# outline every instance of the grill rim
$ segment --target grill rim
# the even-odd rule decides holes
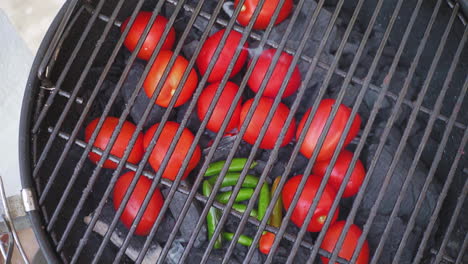
[[[32,190],[33,196],[33,201],[39,209],[37,195],[32,176],[33,162],[31,158],[31,147],[33,140],[31,136],[31,121],[33,118],[34,108],[38,102],[37,99],[43,89],[37,89],[40,85],[40,81],[38,74],[41,62],[47,52],[49,46],[57,32],[61,21],[64,17],[71,1],[66,1],[59,10],[48,29],[38,49],[32,65],[23,97],[20,116],[19,139],[19,164],[21,184],[23,189],[28,189]],[[45,224],[44,217],[38,209],[32,211],[26,212],[31,224],[32,228],[40,249],[45,258],[48,263],[60,263],[59,257],[58,253],[54,250],[51,236],[43,228]]]
[[[40,73],[41,63],[44,59],[59,29],[60,24],[69,20],[62,21],[66,14],[71,3],[77,4],[78,0],[68,0],[62,6],[49,27],[41,43],[32,65],[28,79],[22,102],[20,125],[19,144],[20,179],[23,189],[31,189],[33,192],[33,199],[36,204],[38,203],[36,188],[33,180],[32,173],[34,158],[33,154],[34,148],[34,141],[31,131],[31,123],[34,118],[34,109],[40,102],[41,95],[44,93],[43,89],[37,89],[40,85],[40,77],[37,75]],[[52,234],[44,230],[45,223],[44,222],[46,217],[37,209],[27,213],[32,225],[32,227],[40,248],[48,263],[61,263],[58,252],[53,247]],[[452,10],[453,7],[448,0],[445,2]],[[463,19],[459,16],[456,17],[463,23]],[[460,8],[457,13],[463,14]],[[466,239],[463,245],[467,244]]]

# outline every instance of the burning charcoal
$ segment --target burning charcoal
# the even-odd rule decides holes
[[[134,236],[131,241],[125,252],[125,253],[131,260],[136,261],[140,252],[142,249],[145,242],[145,237]],[[112,210],[111,205],[106,206],[101,215],[100,220],[98,220],[93,228],[93,231],[102,236],[105,236],[108,230],[110,222],[112,221],[112,218],[105,216],[107,215],[106,211]],[[162,250],[160,245],[153,241],[150,246],[142,262],[143,263],[154,263],[158,258]],[[110,241],[117,247],[120,248],[122,245],[127,233],[124,228],[122,224],[119,223],[115,231],[111,235]],[[88,226],[91,220],[92,215],[84,217],[84,221]]]
[[[201,212],[201,208],[197,201],[193,200],[190,207],[179,229],[181,235],[185,242],[187,243],[195,229],[196,224],[200,217]],[[183,194],[179,192],[175,192],[170,204],[169,208],[173,216],[178,217],[184,205],[187,200],[187,195]],[[198,248],[203,245],[206,240],[207,235],[206,231],[206,227],[204,224],[198,234],[196,241],[195,239],[194,247]],[[165,197],[169,194],[169,188],[161,191]]]
[[[192,249],[188,258],[190,259],[189,263],[200,263],[205,252],[205,249],[206,245],[201,248],[192,248]],[[222,263],[222,261],[224,257],[224,251],[222,250],[213,249],[211,252],[209,257],[206,263],[211,264],[217,264]],[[229,261],[229,263],[235,264],[242,263],[242,261],[239,262],[232,257]]]
[[[190,58],[192,57],[195,52],[196,49],[199,44],[199,42],[198,40],[194,40],[194,41],[188,43],[183,46],[182,50],[185,57]]]
[[[383,231],[390,215],[412,162],[414,155],[413,151],[407,148],[402,154],[395,170],[394,171],[383,199],[377,212],[380,217],[374,221],[368,236],[371,250],[375,249]],[[394,156],[401,137],[401,133],[398,129],[394,128],[390,133],[384,149],[379,157],[374,171],[366,176],[370,178],[369,184],[366,188],[364,198],[361,204],[356,221],[358,225],[362,226],[368,217],[369,213],[379,194],[382,183]],[[421,192],[428,172],[426,168],[420,163],[415,171],[409,187],[405,194],[405,200],[401,205],[397,215],[399,219],[398,223],[393,225],[391,233],[393,239],[389,239],[386,244],[385,255],[382,255],[380,262],[384,263],[391,262],[390,256],[394,255],[407,224],[407,222],[413,210],[418,197]],[[437,198],[440,191],[440,186],[433,182],[429,187],[426,196],[416,220],[415,228],[412,231],[405,250],[408,250],[407,258],[402,258],[400,263],[408,263],[415,251],[411,251],[417,244],[422,232],[427,225],[431,214],[434,210]],[[377,148],[380,137],[377,136],[370,144],[363,160],[368,168],[372,160],[376,157],[375,152]],[[376,135],[382,134],[382,127],[376,128]]]
[[[377,263],[387,263],[392,261],[400,243],[402,236],[407,225],[407,221],[397,216],[390,231],[383,250]],[[416,226],[409,236],[399,262],[403,264],[410,263],[419,245],[419,242],[425,229],[419,226]],[[371,250],[375,250],[375,249],[380,241],[385,227],[389,220],[389,216],[381,215],[377,215],[367,237],[367,240],[370,246]],[[362,220],[357,222],[362,225]]]
[[[188,118],[188,123],[187,121],[186,127],[195,134],[196,134],[199,129],[201,123],[197,116],[196,111],[193,111]],[[185,119],[185,115],[188,108],[191,102],[191,99],[190,101],[181,106],[177,108],[177,111],[176,122],[180,123]]]
[[[315,11],[317,4],[314,0],[306,0],[288,38],[288,41],[286,47],[296,50],[298,47],[304,35],[304,31],[310,21],[311,14]],[[319,14],[306,45],[303,54],[306,54],[310,57],[314,57],[316,53],[324,35],[327,27],[331,19],[332,14],[323,8]],[[333,28],[325,48],[321,54],[320,61],[329,65],[330,65],[334,57],[331,53],[331,44],[334,40],[336,35],[336,28]],[[270,39],[274,40],[275,42],[279,43],[283,37],[290,21],[291,17],[288,18],[288,19],[274,27],[270,35]],[[323,82],[326,71],[318,67],[314,72],[311,79],[307,85],[309,87],[313,87]],[[298,66],[301,73],[304,77],[311,64],[301,60]]]
[[[224,136],[219,143],[212,159],[212,163],[220,160],[225,160],[228,156],[229,153],[232,149],[234,142],[238,136],[239,135],[230,135],[228,136]],[[250,153],[251,147],[252,146],[244,142],[241,142],[236,152],[236,157],[247,157]],[[210,151],[211,147],[206,147],[208,148],[203,149],[203,154],[205,155]],[[217,136],[213,133],[209,132],[213,137]]]
[[[182,244],[183,240],[181,239],[177,239],[173,241],[171,249],[169,251],[166,260],[167,258],[167,263],[172,264],[179,263],[181,257],[185,249]]]
[[[144,70],[144,65],[138,61],[136,61],[133,63],[127,78],[124,83],[120,93],[123,99],[125,105],[134,92],[142,74]],[[131,107],[130,115],[133,121],[136,125],[140,120],[147,107],[150,100],[146,95],[143,88],[142,88],[139,93],[132,108]],[[160,121],[166,109],[154,104],[150,113],[144,124],[143,128],[145,129]]]

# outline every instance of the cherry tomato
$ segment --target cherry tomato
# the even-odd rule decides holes
[[[208,129],[214,132],[218,132],[221,126],[236,95],[239,89],[237,85],[231,82],[227,82],[225,86],[221,87],[222,91],[219,99],[207,124]],[[202,92],[199,98],[197,106],[197,113],[200,120],[204,119],[216,92],[219,88],[220,82],[209,85]],[[229,122],[225,131],[229,131],[237,127],[239,123],[240,114],[241,110],[241,103],[239,100]]]
[[[351,162],[353,155],[353,153],[347,150],[342,150],[337,159],[335,165],[332,170],[328,183],[337,190],[339,189],[344,178],[347,170]],[[362,162],[358,159],[348,182],[346,185],[343,195],[344,198],[350,197],[354,195],[358,192],[361,185],[365,177],[366,173]],[[322,177],[325,175],[326,170],[329,166],[330,160],[325,161],[316,162],[313,168],[313,174]]]
[[[275,238],[275,234],[270,232],[265,232],[261,237],[259,241],[259,251],[264,254],[267,255],[268,255],[274,242]]]
[[[125,151],[136,128],[136,126],[130,122],[125,121],[111,149],[110,154],[119,158],[123,157]],[[104,122],[97,136],[93,146],[104,151],[120,119],[113,117],[107,117]],[[139,162],[144,154],[143,145],[143,136],[140,132],[127,160],[129,162],[135,164]],[[98,117],[89,123],[85,130],[85,141],[88,143],[99,121]],[[88,156],[91,161],[97,164],[102,156],[91,151]],[[119,165],[109,159],[103,163],[103,168],[110,168],[115,169]]]
[[[359,238],[362,233],[361,229],[357,225],[352,224],[346,235],[338,255],[340,257],[350,261],[355,250],[358,243]],[[334,249],[345,225],[346,221],[338,221],[329,227],[329,228],[326,232],[325,236],[321,245],[321,248],[331,253]],[[368,243],[369,242],[365,241],[362,247],[355,264],[367,264],[369,261],[369,248]],[[324,264],[329,264],[329,259],[325,257],[321,256],[321,259]],[[337,262],[334,263],[337,264]]]
[[[281,0],[265,0],[261,10],[253,26],[254,29],[266,29],[280,1]],[[242,26],[247,26],[253,16],[256,8],[259,3],[259,0],[246,0],[243,5],[241,11],[238,16],[237,20]],[[293,5],[293,0],[285,0],[283,5],[274,24],[278,24],[285,20],[289,16],[292,11]],[[239,3],[239,0],[235,0],[234,4],[236,8]]]
[[[290,220],[300,228],[304,222],[309,209],[313,202],[314,197],[321,183],[321,178],[313,175],[310,175],[307,180],[305,186],[295,207]],[[336,194],[335,190],[331,186],[327,185],[325,188],[307,228],[308,232],[319,232],[322,228],[327,218]],[[290,206],[303,175],[298,175],[289,179],[286,183],[282,191],[282,197],[284,206],[287,211]],[[338,207],[332,219],[332,223],[336,221],[339,213]]]
[[[165,17],[161,16],[157,16],[151,28],[149,33],[136,57],[148,61],[160,40],[168,21]],[[152,13],[143,11],[138,13],[132,26],[128,33],[128,34],[124,41],[124,45],[128,50],[133,51],[136,47],[139,40],[143,33],[145,28],[149,22]],[[173,48],[176,36],[175,31],[172,26],[160,50],[169,50]],[[130,19],[130,17],[123,22],[121,28],[121,32],[124,31]]]
[[[167,107],[177,88],[188,65],[188,61],[182,56],[178,56],[175,61],[163,86],[156,100],[156,104],[163,107]],[[157,57],[148,74],[144,82],[144,89],[148,97],[151,98],[157,87],[158,83],[159,83],[173,53],[172,51],[161,51]],[[182,90],[177,99],[174,106],[176,107],[181,105],[188,101],[191,97],[198,84],[198,76],[194,69],[192,69],[185,83],[182,88]]]
[[[189,149],[194,139],[194,135],[186,128],[184,128],[175,148],[163,173],[162,172],[162,177],[174,181],[185,158],[188,154]],[[180,125],[175,122],[168,121],[165,125],[150,156],[149,161],[150,164],[154,170],[158,171],[163,160],[164,159],[172,141]],[[201,149],[197,146],[182,177],[182,180],[186,178],[191,171],[197,166],[201,156]],[[144,145],[145,151],[149,145],[151,140],[159,125],[160,124],[155,124],[145,133],[143,145]]]
[[[337,102],[333,99],[323,99],[320,104],[305,137],[300,149],[301,153],[308,158],[311,158],[313,152],[334,104]],[[351,109],[342,104],[339,107],[334,119],[324,141],[321,149],[317,157],[317,161],[329,160],[332,156],[338,144],[338,142],[342,134],[347,121],[350,117]],[[356,115],[344,143],[344,147],[349,144],[359,131],[361,120],[360,116]],[[309,109],[304,115],[298,127],[296,134],[297,138],[298,138],[312,109]]]
[[[153,181],[142,175],[138,180],[136,185],[120,218],[120,219],[125,226],[130,229],[131,225],[143,203],[144,200],[150,188],[152,182]],[[140,235],[148,235],[161,210],[164,200],[160,191],[157,187],[153,193],[142,217],[135,230],[135,234]],[[115,210],[118,209],[135,175],[135,172],[131,171],[120,176],[114,187],[113,198],[113,202]]]
[[[246,142],[253,145],[258,137],[262,127],[273,104],[274,99],[266,98],[261,98],[255,110],[251,120],[243,137]],[[259,146],[260,148],[267,149],[272,149],[276,142],[284,125],[290,110],[287,106],[280,102],[267,129],[266,133]],[[280,146],[285,146],[292,140],[296,126],[295,120],[293,119]],[[254,100],[255,99],[247,100],[242,107],[239,126],[242,126],[249,110]]]
[[[279,92],[284,79],[285,80],[288,69],[292,63],[293,57],[285,52],[282,52],[275,66],[271,76],[264,90],[263,96],[275,98]],[[250,89],[257,93],[259,90],[262,82],[273,59],[276,49],[269,49],[262,52],[248,80],[248,85]],[[297,64],[288,82],[285,90],[282,96],[282,98],[288,97],[296,92],[300,86],[301,82],[301,76]]]
[[[242,37],[242,34],[236,31],[231,31],[229,34],[216,62],[208,78],[208,82],[212,82],[221,81],[228,68],[228,67],[232,60]],[[196,60],[196,64],[199,70],[200,74],[204,75],[206,72],[214,54],[226,30],[222,29],[211,36],[206,40]],[[246,41],[235,63],[232,71],[229,77],[232,77],[238,73],[239,73],[246,61],[248,56],[248,44]]]

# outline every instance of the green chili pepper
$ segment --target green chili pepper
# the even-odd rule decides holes
[[[226,162],[227,161],[219,161],[217,162],[211,163],[206,171],[204,176],[211,176],[219,174],[224,166]],[[229,172],[238,172],[242,171],[246,164],[247,160],[246,158],[234,158],[231,163],[228,169]],[[254,168],[257,164],[256,160],[251,164],[250,169]]]
[[[266,232],[263,232],[262,236],[259,241],[259,249],[263,254],[268,255],[273,244],[275,239],[275,235],[276,234],[265,231]],[[269,219],[269,224],[274,227],[279,227],[281,226],[282,218],[282,200],[280,195],[279,198],[275,204],[273,210],[273,211]],[[277,188],[281,177],[277,177],[273,183],[272,187],[271,188],[271,194],[273,194]]]
[[[264,183],[261,189],[258,202],[258,219],[260,222],[263,218],[266,212],[266,211],[271,199],[270,196],[270,192],[269,188],[268,183],[264,182]]]
[[[242,245],[247,246],[251,246],[253,241],[251,237],[244,235],[240,235],[238,240],[237,242]],[[232,241],[234,234],[232,233],[227,232],[223,232],[223,238],[227,240]]]
[[[235,202],[239,202],[249,200],[251,197],[254,191],[253,189],[249,188],[242,188],[244,189],[240,189],[240,190],[236,198],[235,197]],[[217,195],[215,199],[221,203],[226,204],[228,201],[232,193],[232,191],[228,191]]]
[[[227,173],[224,178],[221,186],[224,187],[232,186],[236,185],[239,179],[241,173],[237,173],[233,172],[235,173]],[[246,176],[242,184],[242,187],[247,188],[253,188],[257,186],[258,184],[258,179],[256,176],[250,175],[246,175]],[[218,176],[214,177],[213,177],[208,180],[211,184],[215,183],[218,177]]]
[[[280,195],[274,206],[272,214],[270,217],[269,222],[270,220],[270,225],[274,227],[279,227],[281,226],[282,218],[282,209],[283,205],[282,204],[282,200],[281,195]],[[274,182],[271,189],[271,193],[274,193],[276,190],[280,181],[281,177],[277,177]]]
[[[246,209],[247,206],[243,204],[234,203],[232,207],[234,209],[242,213],[243,213],[247,210]],[[257,218],[258,214],[258,211],[254,209],[252,211],[251,209],[250,216],[253,217]]]
[[[210,240],[213,236],[215,230],[218,224],[219,220],[218,210],[216,208],[212,207],[211,207],[207,215],[207,223],[208,239]],[[209,182],[205,181],[204,180],[202,187],[203,195],[207,196],[207,197],[211,194],[212,190],[212,188]],[[222,237],[218,236],[215,241],[214,248],[217,249],[221,248],[222,244]]]

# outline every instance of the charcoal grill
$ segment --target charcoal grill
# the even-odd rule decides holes
[[[143,209],[129,231],[119,229],[119,216],[122,210],[115,212],[107,230],[100,236],[93,231],[104,211],[117,178],[126,169],[153,179],[152,191],[160,184],[168,190],[162,212],[167,212],[172,199],[180,193],[187,197],[179,215],[175,215],[172,228],[153,262],[172,264],[175,244],[182,245],[176,260],[183,262],[230,262],[232,257],[240,254],[244,262],[319,262],[318,255],[331,258],[331,263],[354,263],[368,234],[373,232],[381,208],[390,194],[394,198],[378,240],[371,243],[371,263],[384,263],[380,259],[387,252],[391,252],[390,263],[466,263],[468,239],[466,196],[468,191],[466,145],[468,137],[468,101],[464,98],[468,87],[467,46],[468,29],[463,11],[464,1],[407,1],[401,0],[317,1],[297,0],[290,19],[277,26],[271,25],[264,31],[252,31],[252,23],[244,28],[235,23],[241,8],[231,9],[222,1],[70,0],[62,8],[41,45],[31,72],[23,103],[20,142],[22,184],[31,205],[27,210],[42,250],[48,262],[82,263],[135,262],[142,263],[153,248],[153,241],[167,219],[161,213],[148,236],[141,239],[133,235]],[[216,29],[224,28],[242,33],[241,43],[252,42],[260,48],[273,47],[293,55],[293,65],[301,64],[303,82],[297,94],[285,102],[292,108],[286,124],[295,116],[302,116],[305,104],[315,113],[321,98],[331,97],[352,107],[352,116],[362,112],[364,105],[368,106],[358,138],[352,144],[355,154],[345,179],[346,183],[358,158],[368,155],[366,165],[368,174],[358,194],[351,200],[340,200],[345,184],[340,187],[331,212],[343,203],[348,205],[339,217],[347,222],[346,231],[352,222],[361,221],[363,232],[351,261],[338,257],[338,246],[332,253],[319,248],[330,222],[327,218],[323,231],[317,234],[309,234],[305,228],[290,228],[291,210],[286,213],[280,229],[267,225],[268,216],[261,221],[249,216],[263,182],[270,181],[270,175],[282,176],[279,190],[290,175],[310,173],[318,153],[306,160],[300,156],[298,147],[305,137],[304,133],[285,151],[279,146],[286,132],[284,128],[273,150],[265,151],[258,148],[260,141],[245,149],[241,136],[233,137],[225,156],[227,163],[214,187],[218,191],[229,163],[243,151],[248,165],[259,159],[264,161],[259,175],[260,183],[243,214],[231,210],[233,198],[225,205],[215,202],[215,192],[207,198],[198,192],[204,173],[211,162],[216,161],[219,148],[227,141],[223,135],[227,121],[218,134],[207,134],[205,127],[221,92],[217,93],[205,119],[193,124],[193,110],[214,63],[209,64],[208,73],[202,76],[192,100],[176,110],[173,101],[161,113],[159,122],[176,121],[196,134],[188,156],[207,138],[214,140],[211,147],[205,149],[204,157],[188,182],[181,182],[182,172],[188,165],[188,157],[174,182],[162,179],[161,174],[147,169],[148,152],[139,164],[128,164],[129,148],[121,159],[110,155],[110,147],[102,151],[83,141],[83,127],[93,118],[114,115],[120,118],[119,128],[124,120],[132,118],[133,106],[139,103],[143,78],[135,80],[134,89],[124,100],[121,94],[135,65],[141,62],[135,57],[143,41],[132,54],[121,46],[128,30],[121,34],[118,27],[123,19],[130,16],[130,26],[140,10],[154,11],[150,25],[158,14],[164,14],[178,30],[175,55],[191,52],[189,70],[193,67],[202,42]],[[198,235],[205,225],[205,216],[212,205],[223,212],[215,236],[227,222],[235,220],[234,241],[247,229],[252,230],[253,246],[240,249],[235,242],[227,243],[222,250],[213,250],[214,240],[204,242],[200,248],[195,247]],[[179,242],[179,230],[190,207],[195,202],[201,204],[202,210],[187,241]],[[437,190],[430,212],[423,216],[425,225],[409,255],[405,250],[409,244],[431,188]],[[414,204],[397,241],[390,241],[399,220],[399,211],[413,194]],[[270,254],[266,257],[259,254],[256,246],[264,230],[276,233],[276,239]],[[233,113],[235,104],[242,96],[255,97],[255,107],[259,100],[246,89],[247,76],[251,75],[252,67],[247,67],[238,80],[241,88],[230,109],[229,116]],[[383,176],[367,214],[359,210],[367,200],[366,187],[374,188],[370,180],[379,172]],[[144,130],[155,105],[149,100],[140,112],[136,131]],[[396,126],[403,128],[385,168],[380,159],[386,152]],[[400,172],[402,162],[408,162],[407,170],[396,195],[390,193],[395,175]],[[410,193],[422,163],[427,166],[418,194]],[[330,174],[328,170],[308,215],[313,213]],[[274,103],[273,111],[278,105],[294,67],[290,67],[288,74]],[[104,156],[97,165],[90,163],[86,157],[91,150]],[[129,248],[138,238],[142,242],[132,261],[128,256]],[[108,157],[119,164],[116,170],[108,171],[101,166]],[[356,31],[362,32],[349,58],[345,58]],[[393,85],[400,67],[405,67],[401,85]],[[266,213],[269,217],[280,192],[276,191]],[[259,93],[263,91],[274,70],[270,67]],[[327,132],[338,109],[334,107],[325,127]],[[241,180],[248,174],[245,168],[233,192],[239,192]],[[171,143],[171,154],[182,131],[180,129]],[[231,64],[221,83],[226,83],[235,63]],[[124,238],[117,245],[113,239],[116,231]],[[301,20],[300,37],[291,42]],[[151,65],[160,49],[159,44],[147,65]],[[372,138],[376,142],[374,152],[367,151]],[[277,27],[282,27],[281,37],[274,37]],[[326,49],[332,55],[330,60],[322,57]],[[316,45],[310,48],[308,41],[316,37]],[[330,13],[329,19],[323,23],[323,12]],[[144,77],[150,69],[144,65],[141,72]],[[301,10],[310,10],[307,17],[301,17]],[[275,164],[285,159],[280,172]],[[330,163],[335,164],[338,154],[336,150]],[[226,33],[219,44],[221,48],[228,37]],[[239,130],[239,136],[246,132],[244,124]],[[150,150],[161,131],[155,133]],[[265,136],[265,124],[258,138]],[[325,133],[321,134],[319,145],[323,144]],[[298,192],[302,191],[305,181],[301,181]],[[365,55],[374,43],[373,53]],[[259,57],[253,53],[253,66]],[[339,147],[344,145],[344,137],[340,138]],[[280,56],[278,52],[273,59],[274,64]],[[352,127],[348,121],[344,133]],[[88,224],[83,223],[83,217],[88,216]],[[266,123],[274,116],[271,110]],[[305,126],[311,124],[312,113]],[[187,80],[188,70],[181,83]],[[159,84],[153,100],[161,88]],[[137,139],[134,134],[130,146]],[[219,56],[219,47],[213,57]],[[341,235],[338,245],[345,239]],[[253,116],[250,110],[247,121]],[[162,169],[168,164],[165,158]],[[112,82],[112,89],[105,89]],[[149,202],[149,194],[143,206]],[[273,18],[278,16],[278,7]]]

